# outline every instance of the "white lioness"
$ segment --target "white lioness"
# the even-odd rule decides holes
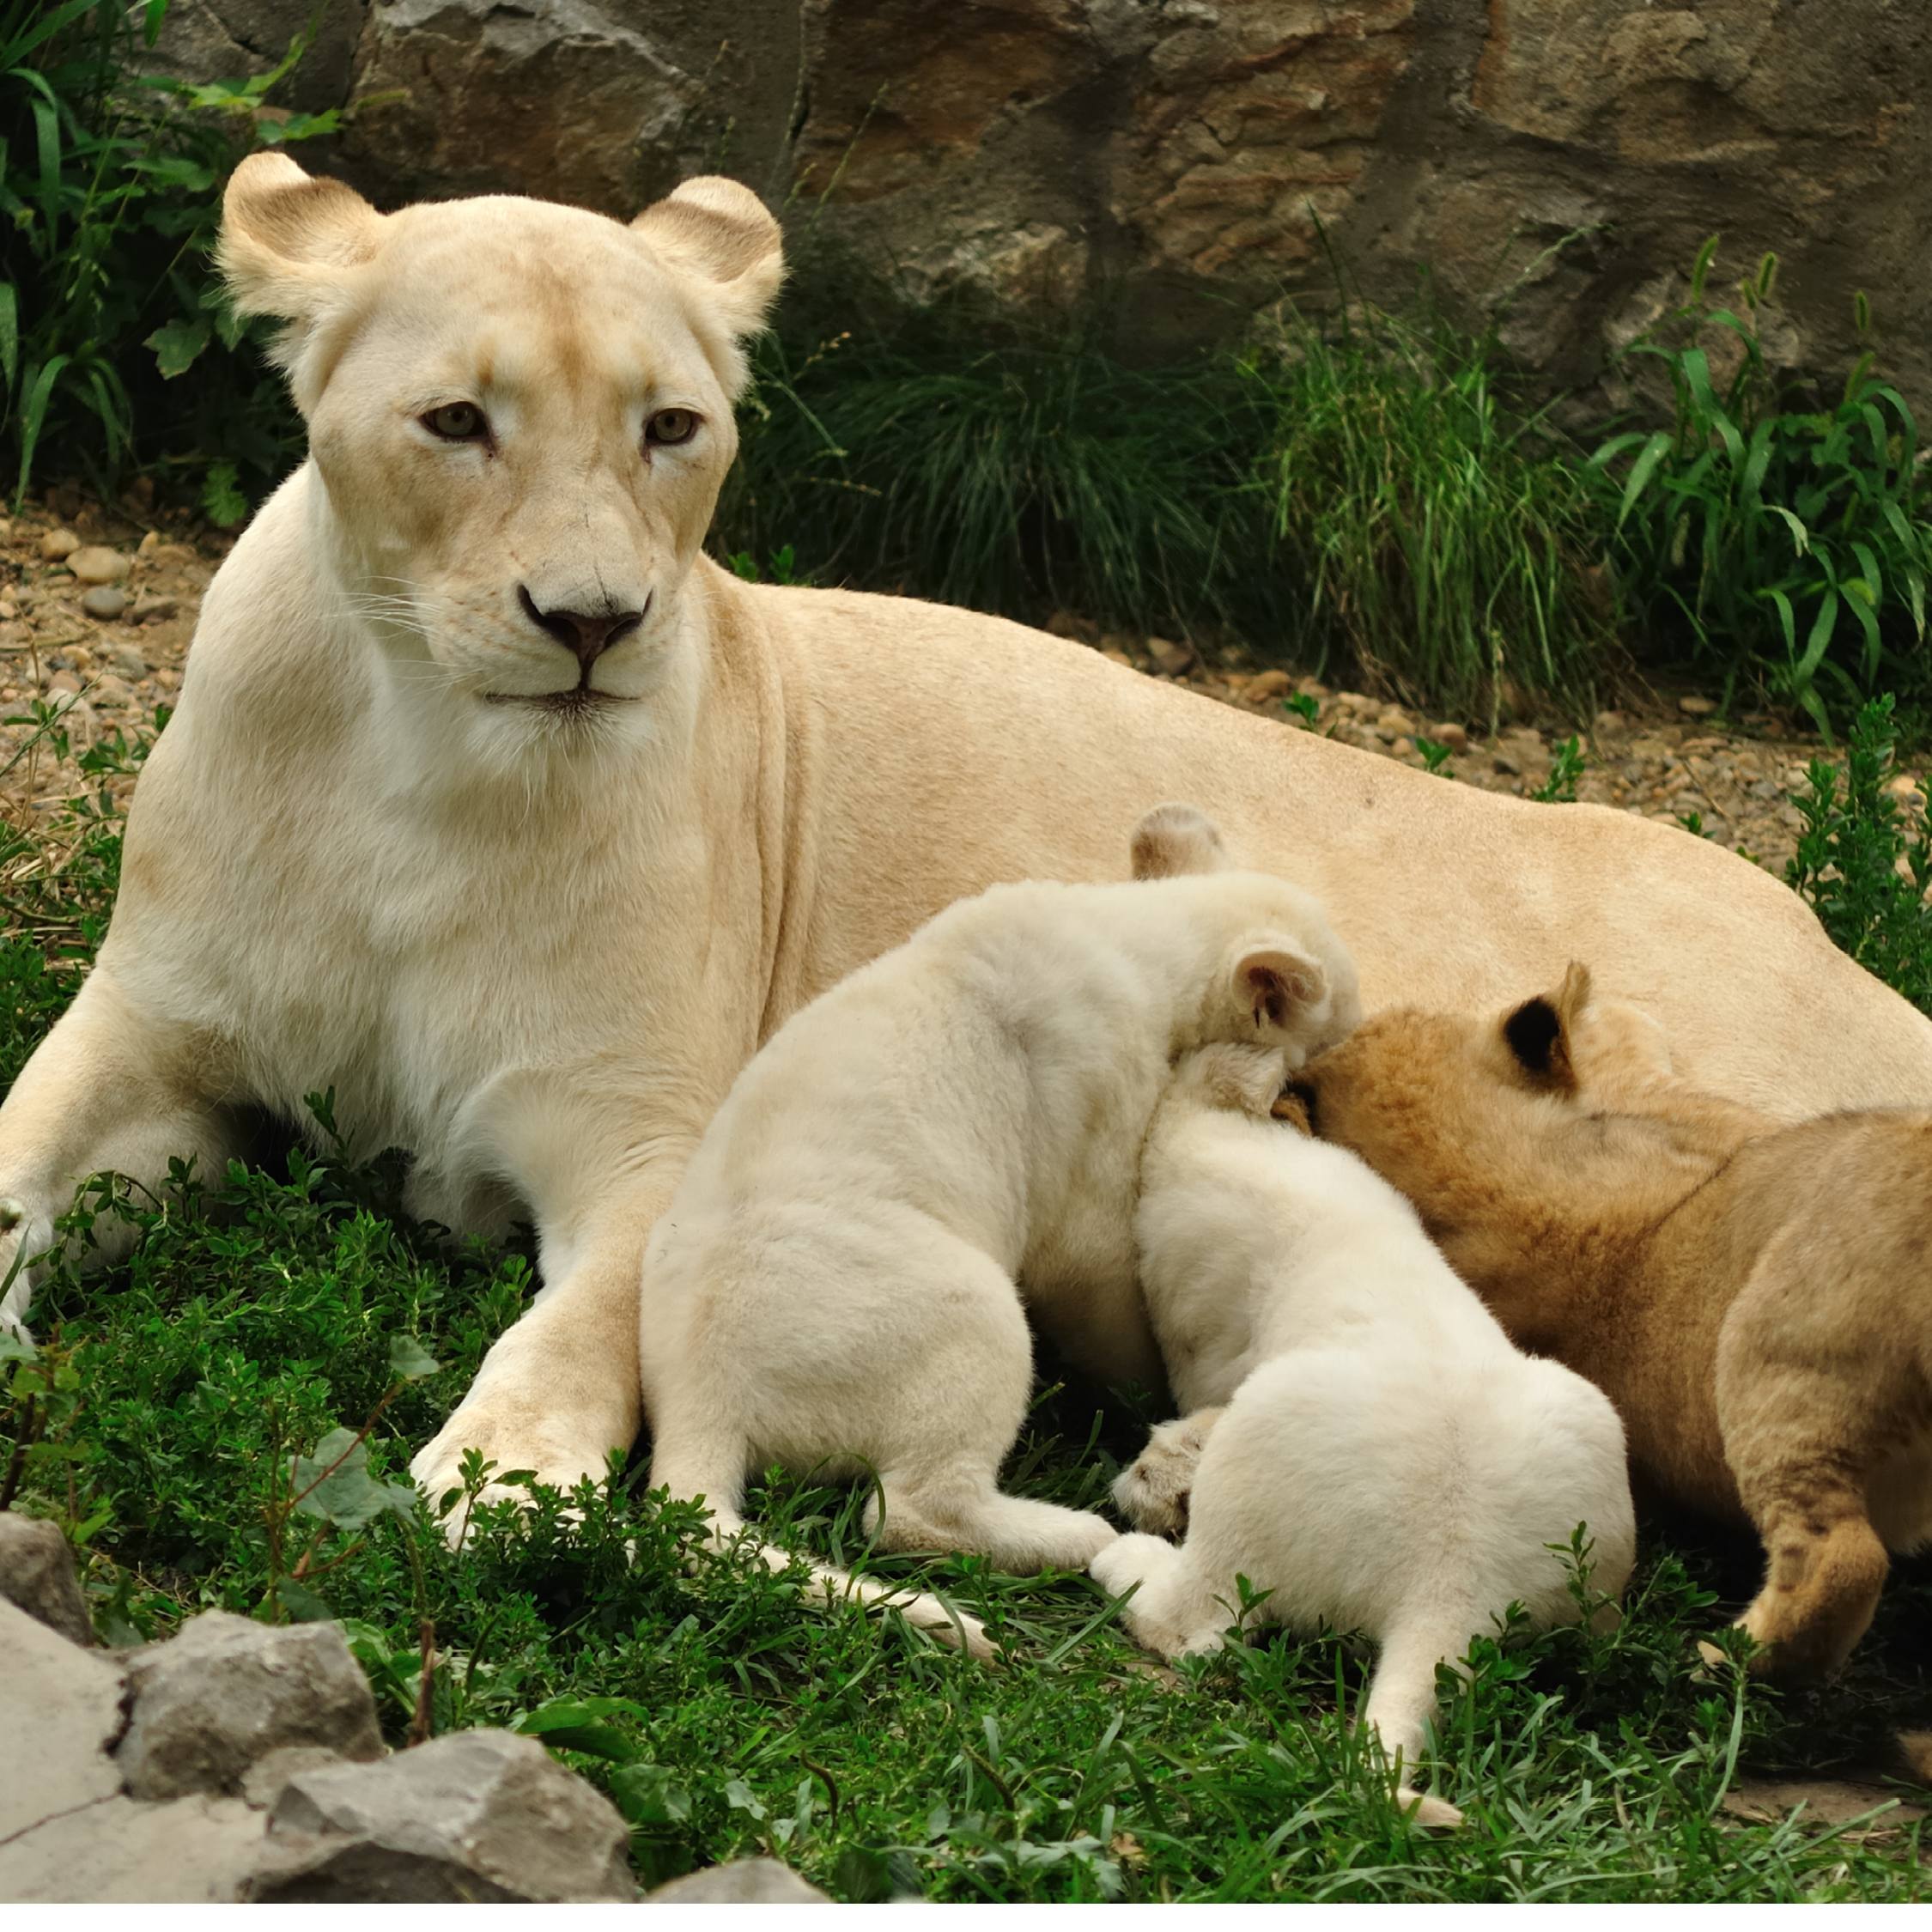
[[[111,1167],[158,1186],[173,1154],[219,1163],[250,1104],[304,1121],[303,1094],[331,1086],[361,1145],[413,1150],[412,1205],[459,1230],[534,1223],[544,1290],[416,1467],[434,1493],[449,1485],[464,1446],[568,1485],[635,1434],[640,1267],[646,1239],[734,1074],[788,1014],[953,901],[1005,878],[1114,878],[1127,830],[1157,800],[1197,800],[1257,868],[1297,878],[1321,900],[1358,961],[1368,1001],[1479,1011],[1587,956],[1606,990],[1652,1007],[1704,1084],[1782,1113],[1932,1097],[1932,1028],[1834,950],[1795,897],[1709,842],[1594,807],[1542,808],[1459,787],[1194,697],[1014,624],[902,599],[744,585],[699,552],[734,445],[740,337],[757,328],[781,275],[778,228],[745,189],[692,181],[629,228],[588,212],[507,197],[431,204],[386,215],[272,153],[245,161],[228,191],[222,257],[240,307],[290,319],[283,358],[311,432],[311,459],[258,514],[209,592],[176,715],[139,781],[113,923],[91,978],[0,1110],[0,1183],[37,1250],[81,1176]],[[1142,1318],[1053,1321],[1060,1347],[1106,1378],[1156,1380],[1160,1362]]]
[[[1129,1321],[1137,1299],[1133,1220],[1139,1148],[1175,1054],[1212,1041],[1272,1042],[1277,1069],[1340,1040],[1361,1018],[1354,968],[1313,899],[1284,881],[1234,870],[1182,878],[1219,843],[1199,815],[1170,805],[1148,815],[1133,841],[1136,884],[1008,884],[955,906],[788,1020],[739,1076],[710,1126],[646,1252],[652,1318],[642,1331],[643,1388],[654,1443],[651,1484],[710,1502],[717,1536],[738,1533],[744,1477],[770,1464],[877,1478],[866,1519],[884,1548],[980,1551],[1009,1570],[1084,1566],[1115,1533],[1098,1516],[1001,1494],[996,1477],[1026,1413],[1033,1352],[1018,1280],[1037,1309],[1072,1303],[1092,1320]],[[946,1613],[923,1597],[907,1613],[937,1626]]]
[[[1595,1542],[1593,1583],[1606,1595],[1620,1594],[1633,1564],[1635,1528],[1620,1422],[1602,1393],[1559,1364],[1522,1355],[1426,1236],[1410,1204],[1354,1156],[1269,1117],[1289,1066],[1280,1054],[1245,1045],[1200,1049],[1182,1061],[1152,1119],[1143,1157],[1136,1226],[1147,1309],[1182,1403],[1225,1403],[1164,1426],[1115,1485],[1116,1500],[1143,1527],[1172,1527],[1177,1492],[1187,1493],[1183,1546],[1142,1533],[1116,1539],[1092,1560],[1091,1573],[1111,1593],[1139,1585],[1123,1615],[1135,1638],[1170,1656],[1218,1648],[1237,1611],[1239,1576],[1269,1594],[1260,1614],[1308,1633],[1321,1625],[1365,1631],[1382,1649],[1364,1715],[1406,1774],[1396,1800],[1429,1826],[1461,1823],[1455,1807],[1407,1786],[1436,1710],[1437,1664],[1455,1663],[1519,1601],[1536,1629],[1577,1619],[1566,1571],[1552,1552],[1583,1522]]]

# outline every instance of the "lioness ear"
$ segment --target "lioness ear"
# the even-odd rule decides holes
[[[1136,824],[1131,840],[1131,877],[1139,881],[1229,870],[1232,863],[1217,825],[1197,808],[1180,801],[1151,807]]]
[[[1561,993],[1554,996],[1539,996],[1522,1004],[1504,1018],[1502,1029],[1504,1041],[1519,1066],[1538,1084],[1562,1093],[1573,1093],[1577,1086],[1567,1036],[1567,1018]]]
[[[671,270],[702,284],[702,294],[732,337],[748,336],[761,328],[783,274],[781,230],[756,194],[737,181],[720,176],[701,176],[683,182],[670,196],[642,211],[631,226]]]
[[[226,190],[216,258],[238,312],[285,317],[294,325],[275,348],[275,359],[291,374],[297,404],[306,411],[313,404],[297,367],[302,347],[319,324],[346,303],[345,272],[373,258],[381,246],[384,217],[348,185],[327,177],[311,177],[284,154],[270,151],[249,155],[237,166]]]
[[[1237,1005],[1248,1012],[1258,1028],[1284,1034],[1290,1031],[1297,1018],[1322,1003],[1328,991],[1327,975],[1319,961],[1288,947],[1278,945],[1243,951],[1234,969],[1232,990]]]

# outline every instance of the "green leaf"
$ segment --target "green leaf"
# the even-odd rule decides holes
[[[389,1363],[395,1373],[405,1381],[420,1380],[440,1372],[441,1366],[415,1336],[404,1334],[392,1337],[389,1349]]]
[[[924,1894],[916,1862],[908,1850],[851,1844],[841,1850],[834,1864],[832,1876],[835,1887],[847,1900],[857,1904],[882,1903],[902,1898],[922,1898]]]
[[[171,380],[185,373],[208,346],[211,332],[208,320],[198,318],[193,320],[178,319],[165,325],[145,338],[144,346],[155,349],[161,377]]]
[[[293,1487],[298,1498],[295,1507],[301,1513],[319,1517],[342,1528],[359,1528],[395,1506],[388,1485],[373,1479],[367,1472],[368,1446],[349,1430],[337,1428],[323,1439],[312,1457],[295,1457],[292,1468]]]
[[[228,528],[243,519],[249,513],[248,501],[237,486],[237,467],[233,462],[219,462],[210,465],[201,495],[202,506],[218,527]]]
[[[694,1808],[691,1794],[670,1768],[653,1763],[633,1762],[611,1774],[608,1788],[615,1802],[634,1826],[666,1826],[687,1822]]]
[[[155,46],[167,13],[169,0],[147,0],[143,19],[143,42],[149,49]]]
[[[13,283],[0,283],[0,374],[3,374],[7,391],[10,393],[15,383],[18,372],[19,344],[17,289]]]
[[[274,1586],[275,1593],[294,1621],[303,1623],[333,1621],[333,1613],[324,1599],[295,1579],[284,1577],[277,1580]]]

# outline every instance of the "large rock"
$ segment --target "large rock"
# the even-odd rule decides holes
[[[264,1817],[240,1801],[197,1795],[162,1805],[140,1803],[121,1794],[52,1818],[15,1839],[0,1844],[0,1899],[16,1903],[233,1903],[238,1897],[264,1843]]]
[[[94,1641],[92,1623],[78,1583],[73,1552],[57,1525],[9,1511],[0,1512],[0,1595],[77,1645],[88,1646]]]
[[[122,1779],[110,1753],[123,1728],[124,1674],[99,1654],[84,1651],[15,1604],[0,1599],[0,1898],[13,1896],[5,1881],[7,1844],[39,1822],[101,1802],[118,1794]]]
[[[553,1760],[536,1740],[494,1730],[449,1735],[369,1767],[349,1765],[298,1771],[289,1778],[270,1816],[270,1844],[247,1888],[250,1898],[276,1903],[407,1903],[625,1901],[635,1897],[626,1857],[629,1828],[607,1799]]]
[[[767,1858],[751,1858],[705,1869],[672,1880],[646,1895],[645,1904],[686,1905],[720,1903],[732,1905],[833,1903],[829,1897],[779,1862]]]
[[[131,1653],[127,1668],[134,1703],[131,1719],[116,1758],[131,1795],[154,1802],[194,1792],[238,1795],[251,1765],[271,1750],[288,1746],[325,1746],[351,1759],[380,1758],[383,1747],[370,1688],[337,1625],[320,1623],[272,1629],[226,1613],[210,1612],[190,1621],[173,1640]]]
[[[1853,281],[1874,295],[1886,366],[1923,410],[1932,403],[1932,257],[1917,246],[1918,204],[1932,146],[1932,9],[1868,0],[372,0],[347,94],[407,93],[356,117],[336,164],[380,199],[502,190],[553,196],[627,216],[683,173],[721,168],[790,209],[795,241],[860,252],[918,298],[962,287],[999,306],[1056,318],[1104,296],[1126,347],[1155,351],[1226,333],[1279,295],[1330,300],[1334,277],[1317,221],[1371,297],[1402,300],[1425,264],[1451,302],[1473,316],[1510,289],[1504,332],[1523,361],[1569,385],[1594,382],[1612,353],[1682,296],[1685,274],[1706,234],[1722,230],[1722,291],[1769,248],[1783,256],[1781,306],[1769,329],[1775,362],[1841,369],[1851,356]],[[266,46],[302,0],[176,0],[220,16]],[[332,32],[362,1],[333,0]]]

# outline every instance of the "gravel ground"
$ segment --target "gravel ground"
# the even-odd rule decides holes
[[[37,697],[58,708],[70,741],[67,758],[57,761],[45,739],[0,780],[0,795],[18,823],[87,788],[73,761],[106,734],[149,728],[178,690],[203,592],[234,539],[201,528],[170,535],[142,515],[138,498],[110,513],[56,491],[52,505],[31,505],[0,529],[0,762],[33,735],[26,710]],[[1781,874],[1792,852],[1800,817],[1788,798],[1820,746],[1771,715],[1747,719],[1742,734],[1709,730],[1710,700],[1692,696],[1636,710],[1600,713],[1588,733],[1578,798],[1673,823],[1697,817],[1703,833]],[[1449,748],[1444,769],[1460,781],[1526,796],[1545,784],[1564,731],[1515,726],[1492,741],[1457,720],[1430,720],[1365,696],[1273,669],[1256,671],[1198,660],[1183,644],[1103,634],[1083,620],[1064,616],[1049,625],[1140,670],[1255,713],[1296,719],[1285,702],[1301,693],[1317,701],[1312,727],[1346,743],[1422,768],[1421,738]],[[1923,810],[1922,781],[1903,772],[1891,782],[1910,808]],[[112,784],[124,799],[131,780]]]

